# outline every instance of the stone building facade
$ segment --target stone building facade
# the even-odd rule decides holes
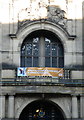
[[[0,21],[0,119],[3,120],[62,120],[70,119],[83,120],[84,118],[84,59],[84,0],[0,0],[0,14],[1,12]],[[26,68],[29,70],[27,76],[23,73]],[[44,74],[38,73],[38,70]],[[18,70],[20,70],[21,74],[18,73]],[[31,70],[32,74],[29,73]],[[51,70],[52,72],[53,75],[51,75]],[[60,72],[62,69],[62,73]]]

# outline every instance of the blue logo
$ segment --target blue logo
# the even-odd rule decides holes
[[[17,76],[26,76],[26,68],[24,67],[19,67],[17,71]]]

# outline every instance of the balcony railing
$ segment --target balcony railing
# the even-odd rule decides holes
[[[84,79],[72,79],[71,76],[71,71],[69,70],[64,70],[64,76],[62,77],[58,77],[44,76],[22,76],[24,77],[20,76],[16,76],[15,78],[4,78],[0,81],[0,85],[4,86],[5,85],[58,85],[73,86],[84,86]]]
[[[17,79],[11,79],[9,82],[9,78],[7,81],[7,78],[5,82],[5,80],[2,80],[0,83],[0,85],[4,86],[8,85],[6,86],[10,86],[25,85],[36,85],[34,86],[38,85],[36,86],[41,85],[57,85],[72,86],[84,86],[84,80],[80,79],[61,79],[46,77],[30,77],[32,78],[26,77],[21,77]]]

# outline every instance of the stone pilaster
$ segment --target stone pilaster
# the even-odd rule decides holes
[[[76,95],[72,95],[72,118],[78,118],[78,107],[77,96]]]
[[[0,95],[0,116],[1,120],[3,118],[5,118],[5,95]]]
[[[84,120],[84,95],[83,93],[80,97],[80,118],[83,118]]]
[[[14,96],[13,95],[9,95],[8,102],[8,118],[14,118]]]

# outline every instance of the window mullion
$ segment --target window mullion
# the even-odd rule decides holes
[[[25,45],[25,61],[24,59],[25,63],[24,65],[26,66],[27,58],[27,42]]]
[[[33,42],[32,45],[32,57],[31,55],[32,59],[32,68],[33,66],[33,56],[34,58],[33,53],[33,49],[34,51],[33,46]]]
[[[27,56],[27,44],[26,42],[25,49],[25,56]]]
[[[50,42],[50,67],[52,67],[52,44]]]
[[[24,58],[24,66],[26,66],[26,55]]]
[[[57,67],[59,67],[59,61],[58,50],[58,43],[57,45]]]
[[[39,44],[39,66],[41,67],[45,67],[45,43],[44,38],[45,40],[44,36],[42,36],[38,39],[40,39]]]

